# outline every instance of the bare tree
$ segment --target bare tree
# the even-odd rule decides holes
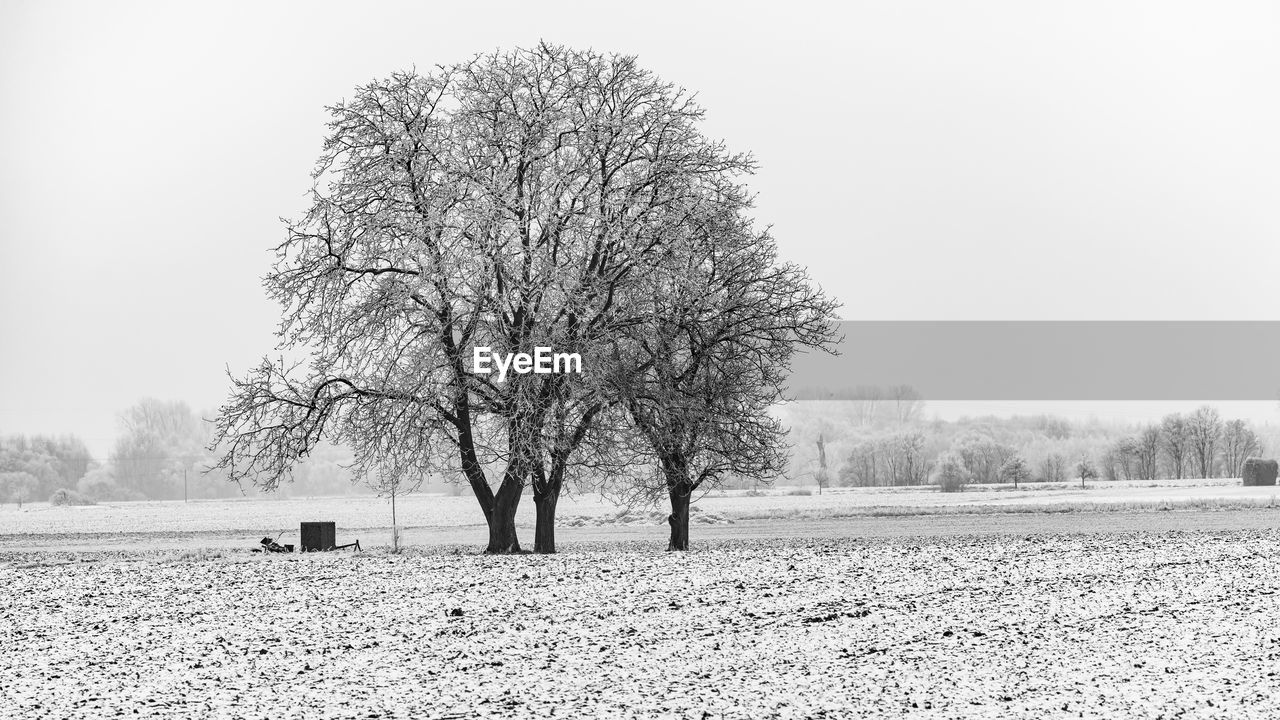
[[[1142,429],[1137,438],[1136,445],[1137,470],[1139,478],[1146,480],[1155,480],[1159,474],[1159,460],[1161,447],[1163,442],[1160,427],[1153,425],[1148,425]]]
[[[1222,435],[1222,422],[1216,409],[1206,405],[1199,408],[1188,419],[1188,432],[1189,446],[1200,478],[1212,478],[1214,474],[1218,443]]]
[[[209,441],[210,428],[194,414],[186,403],[179,401],[167,402],[147,397],[119,414],[120,435],[109,455],[114,474],[124,486],[153,499],[168,499],[185,498],[185,477],[204,454],[202,446]]]
[[[1224,476],[1234,478],[1241,477],[1244,462],[1247,458],[1261,454],[1261,444],[1257,434],[1242,420],[1236,419],[1227,422],[1223,427],[1221,444],[1222,448],[1221,452]]]
[[[1081,489],[1085,488],[1086,480],[1098,478],[1098,473],[1092,461],[1086,456],[1082,456],[1076,467],[1076,471],[1080,478],[1081,482]]]
[[[858,426],[866,426],[875,425],[882,416],[887,397],[886,391],[882,387],[867,385],[861,385],[840,391],[839,395],[847,400],[852,411],[852,419]]]
[[[1104,470],[1107,474],[1108,479],[1122,479],[1128,481],[1133,479],[1138,468],[1139,462],[1139,443],[1137,439],[1132,437],[1125,437],[1119,439],[1108,448],[1104,458],[1106,465]]]
[[[953,448],[964,460],[966,466],[970,472],[972,481],[978,483],[992,483],[1000,481],[1000,469],[1008,458],[1016,454],[1014,448],[999,442],[985,434],[972,433],[963,436],[955,441]]]
[[[925,458],[926,438],[922,432],[909,431],[888,435],[880,440],[882,451],[879,456],[884,460],[889,485],[914,486],[926,483],[934,465]]]
[[[1016,490],[1020,484],[1031,480],[1031,472],[1024,459],[1019,455],[1015,454],[1007,459],[1000,469],[1000,475],[1003,482],[1012,482]]]
[[[385,467],[378,467],[373,475],[365,478],[365,483],[381,497],[389,497],[391,512],[392,546],[392,553],[400,553],[400,529],[397,516],[396,499],[412,492],[420,487],[423,477],[409,477],[388,472]]]
[[[846,462],[839,472],[842,484],[862,487],[870,487],[880,485],[880,460],[881,446],[878,440],[872,439],[863,439],[854,445]]]
[[[669,254],[645,275],[652,282],[647,299],[650,321],[629,331],[624,355],[636,361],[620,366],[614,381],[640,438],[657,458],[656,478],[670,501],[670,550],[687,550],[690,499],[695,490],[730,477],[770,480],[785,468],[784,429],[767,411],[783,397],[783,386],[790,357],[801,347],[830,349],[835,339],[834,302],[812,286],[803,268],[778,262],[774,241],[767,232],[753,231],[746,213],[751,204],[742,188],[720,187],[697,227],[691,228],[687,252]]]
[[[1040,480],[1046,482],[1062,482],[1066,480],[1067,466],[1067,459],[1058,453],[1049,453],[1042,461],[1040,465]]]
[[[1168,461],[1171,476],[1176,479],[1183,479],[1190,454],[1190,433],[1187,419],[1180,414],[1174,413],[1163,417],[1161,425],[1162,446]]]
[[[913,486],[927,483],[935,465],[926,455],[928,440],[922,431],[903,431],[866,438],[855,444],[840,474],[843,483],[847,485],[864,486]]]
[[[686,93],[636,66],[634,59],[542,45],[534,49],[489,54],[427,74],[399,73],[361,88],[353,99],[331,108],[330,134],[317,167],[312,208],[293,224],[264,285],[285,311],[278,333],[283,350],[311,355],[307,366],[269,359],[235,385],[218,418],[219,468],[270,489],[290,478],[293,465],[323,438],[352,447],[357,476],[381,465],[394,474],[464,476],[489,526],[488,552],[519,551],[514,520],[523,488],[532,482],[538,511],[535,550],[554,551],[554,505],[575,458],[610,402],[595,384],[560,375],[516,374],[503,380],[474,372],[472,351],[481,345],[506,355],[547,346],[607,365],[613,331],[635,321],[626,289],[667,247],[704,194],[700,189],[751,169],[749,158],[732,155],[697,132],[703,112]],[[491,486],[486,466],[502,466],[496,490]]]
[[[895,420],[900,425],[912,423],[919,419],[924,410],[925,404],[923,397],[915,388],[909,385],[897,385],[890,388],[889,396],[893,405]]]

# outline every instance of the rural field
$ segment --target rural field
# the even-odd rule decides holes
[[[1279,507],[1277,487],[1242,487],[1238,479],[1090,483],[1084,490],[1076,483],[1033,483],[1016,490],[1008,485],[973,486],[961,493],[940,493],[935,486],[892,488],[832,488],[820,494],[812,487],[777,487],[758,491],[723,491],[694,498],[694,536],[739,537],[758,526],[768,538],[793,521],[819,521],[819,525],[801,522],[799,528],[832,527],[836,536],[857,535],[876,518],[921,518],[917,525],[933,525],[952,515],[953,523],[978,529],[991,524],[977,515],[1036,515],[1032,527],[1045,526],[1046,516],[1101,512],[1142,512],[1231,511]],[[257,498],[232,500],[109,502],[85,506],[51,506],[45,503],[0,506],[0,551],[133,549],[146,551],[167,548],[232,550],[254,547],[263,536],[282,534],[281,543],[296,540],[300,520],[335,520],[341,543],[359,539],[364,547],[390,544],[390,501],[377,497]],[[484,540],[484,522],[475,500],[468,495],[416,494],[398,499],[398,522],[407,545],[478,545]],[[557,511],[558,538],[593,540],[619,536],[651,536],[665,544],[666,511],[658,508],[623,509],[593,493],[562,498]],[[517,519],[518,528],[531,537],[534,522],[532,500],[525,498]]]
[[[625,512],[589,496],[562,503],[559,555],[485,556],[473,499],[414,495],[398,504],[408,550],[391,554],[386,500],[371,498],[119,504],[76,508],[35,506],[0,511],[0,579],[7,591],[0,615],[0,716],[47,717],[849,717],[1203,717],[1262,718],[1280,715],[1277,688],[1280,515],[1268,489],[1186,482],[1076,489],[873,492],[730,494],[700,499],[691,553],[666,553],[661,511]],[[365,552],[258,555],[248,550],[265,533],[293,543],[301,519],[337,520],[340,540],[359,537]]]

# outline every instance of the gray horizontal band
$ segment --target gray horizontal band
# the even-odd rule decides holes
[[[839,324],[844,336],[839,357],[809,352],[794,358],[789,392],[799,399],[887,399],[891,387],[909,385],[926,400],[1276,400],[1280,395],[1280,321],[847,321]]]

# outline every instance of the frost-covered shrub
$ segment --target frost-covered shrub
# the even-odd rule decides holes
[[[127,500],[140,500],[146,498],[136,491],[119,486],[111,472],[104,468],[98,468],[90,471],[78,481],[76,490],[82,495],[95,502],[103,502]]]
[[[55,491],[49,498],[49,504],[56,506],[82,506],[95,504],[94,501],[73,490],[63,488]]]
[[[789,496],[812,496],[812,491],[806,488],[795,488],[790,490],[786,494]]]
[[[1267,460],[1251,457],[1244,461],[1242,469],[1243,486],[1272,486],[1276,485],[1278,469],[1280,469],[1276,460]]]
[[[939,457],[935,472],[935,480],[942,492],[960,492],[971,479],[971,474],[961,457],[957,453],[948,452]]]

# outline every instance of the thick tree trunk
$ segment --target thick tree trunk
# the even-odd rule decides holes
[[[685,483],[669,488],[669,494],[672,511],[667,520],[670,526],[670,537],[668,551],[687,551],[689,543],[689,513],[691,492]]]
[[[559,492],[558,488],[541,494],[535,492],[534,499],[536,511],[536,520],[534,553],[552,554],[556,552],[555,543],[555,515]]]
[[[517,553],[521,551],[515,528],[515,517],[521,495],[522,484],[509,469],[495,496],[491,514],[488,519],[489,535],[489,544],[485,552],[491,554]]]
[[[441,342],[451,356],[456,392],[452,402],[454,415],[451,421],[458,431],[457,444],[462,471],[484,515],[489,531],[489,542],[485,553],[520,553],[520,547],[515,528],[515,517],[526,477],[520,464],[509,465],[497,493],[493,492],[477,455],[471,419],[469,394],[467,390],[468,373],[463,364],[463,355],[455,345],[453,321],[450,317],[442,317]]]
[[[565,455],[553,457],[550,478],[546,475],[541,464],[535,464],[532,473],[532,480],[536,513],[535,540],[534,553],[555,554],[555,514],[559,496],[561,492],[565,470]]]

